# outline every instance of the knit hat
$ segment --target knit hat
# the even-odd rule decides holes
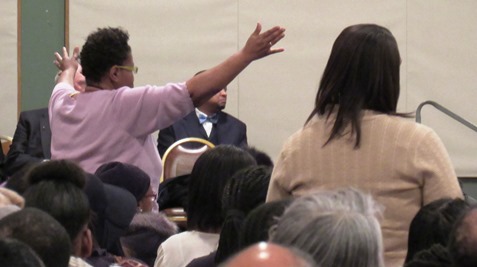
[[[105,183],[117,186],[127,190],[132,193],[138,203],[145,196],[150,186],[150,179],[149,175],[139,168],[133,165],[119,162],[110,162],[102,165],[96,170],[95,175],[97,176]]]
[[[113,185],[105,184],[94,175],[88,173],[85,188],[84,190],[90,203],[91,208],[95,214],[91,222],[93,233],[100,247],[105,249],[109,252],[116,255],[122,256],[123,254],[120,243],[120,237],[125,234],[136,212],[137,204],[133,195],[128,191]]]

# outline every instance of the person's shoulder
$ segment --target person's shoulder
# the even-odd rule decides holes
[[[46,107],[43,108],[33,109],[23,111],[19,114],[28,115],[37,115],[48,114],[48,108]]]
[[[175,127],[181,125],[188,125],[191,123],[198,121],[198,119],[195,111],[193,111],[191,112],[182,118],[173,123],[170,127]]]
[[[246,124],[239,119],[230,114],[227,113],[223,111],[220,111],[220,112],[225,119],[226,117],[226,120],[230,122],[239,124],[245,126]]]
[[[394,124],[398,127],[403,131],[411,131],[418,135],[426,135],[432,133],[434,133],[433,129],[426,125],[415,122],[413,118],[409,118],[398,116],[385,115],[385,118],[389,120],[391,122],[390,123]]]
[[[26,120],[37,119],[41,117],[48,117],[48,108],[38,108],[40,109],[35,109],[23,111],[20,114],[20,120]]]

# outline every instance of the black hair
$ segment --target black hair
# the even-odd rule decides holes
[[[239,249],[242,249],[258,242],[263,241],[267,241],[269,237],[270,228],[277,223],[278,218],[282,215],[287,207],[292,203],[293,199],[291,198],[287,198],[281,200],[269,202],[263,204],[257,207],[248,214],[243,222],[242,227],[240,232],[239,245]]]
[[[72,162],[65,160],[54,160],[43,163],[32,169],[28,176],[29,181],[31,185],[24,194],[25,202],[25,206],[38,208],[46,212],[60,222],[67,231],[73,242],[83,228],[88,224],[90,217],[90,208],[88,200],[82,189],[85,184],[86,174],[79,166]]]
[[[70,259],[71,245],[70,239],[64,228],[53,218],[48,214],[38,209],[28,207],[9,215],[0,220],[0,238],[13,238],[22,241],[31,247],[38,255],[44,263],[46,267],[67,267]]]
[[[223,189],[227,181],[239,170],[248,166],[257,164],[251,155],[242,149],[229,145],[220,145],[203,153],[197,160],[191,173],[188,192],[187,223],[189,230],[196,230],[204,232],[219,232],[224,219],[222,212],[222,197]]]
[[[234,174],[232,178],[226,184],[222,197],[222,211],[225,218],[220,235],[219,243],[215,259],[216,264],[224,261],[230,256],[239,250],[239,232],[243,221],[246,215],[252,210],[265,202],[271,174],[271,168],[263,166],[251,166],[241,170]]]
[[[32,163],[28,163],[17,171],[11,176],[9,178],[6,183],[5,187],[14,191],[21,195],[23,195],[26,191],[30,185],[30,183],[28,179],[28,174],[32,169],[41,164],[40,162],[34,162]]]
[[[329,118],[332,113],[336,111],[336,117],[328,140],[325,145],[333,139],[344,135],[348,126],[351,126],[351,133],[355,137],[355,148],[359,147],[361,135],[361,110],[368,109],[387,114],[407,116],[396,112],[400,89],[400,66],[401,60],[396,40],[388,29],[374,24],[359,24],[345,28],[335,41],[321,80],[315,102],[315,107],[308,118],[307,123],[316,115],[325,115]]]
[[[453,226],[450,236],[447,248],[450,255],[451,260],[453,264],[452,266],[467,267],[472,267],[477,266],[477,238],[476,234],[477,216],[476,217],[477,210],[477,206],[473,204],[473,206],[466,210],[464,214],[459,218]]]
[[[261,165],[270,167],[274,168],[274,164],[270,156],[264,152],[255,148],[256,147],[250,146],[248,146],[244,149],[248,152],[254,157],[257,163],[257,165]]]
[[[126,31],[120,28],[114,28],[108,27],[106,28],[100,28],[88,35],[85,43],[82,48],[80,55],[80,60],[83,74],[86,78],[87,85],[92,85],[100,82],[101,78],[109,71],[109,69],[115,65],[122,65],[127,58],[131,51],[131,49],[128,43],[129,35]]]
[[[408,250],[405,262],[406,263],[412,260],[415,254],[422,250],[429,249],[434,244],[440,244],[445,247],[447,245],[452,227],[460,216],[469,206],[469,204],[463,200],[458,198],[454,199],[446,198],[442,198],[431,202],[420,209],[411,222],[409,230],[408,243]]]
[[[103,164],[95,171],[95,175],[100,178],[102,182],[120,187],[128,191],[133,194],[136,199],[138,203],[145,197],[150,187],[150,179],[149,175],[140,168],[136,166],[131,164],[114,161]]]
[[[43,267],[44,265],[40,258],[35,251],[26,244],[18,240],[11,238],[0,238],[0,261],[3,266],[26,267]]]

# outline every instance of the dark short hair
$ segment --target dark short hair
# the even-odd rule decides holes
[[[2,264],[2,266],[29,267],[43,267],[44,265],[40,258],[35,251],[26,244],[21,241],[15,239],[9,238],[0,238],[0,261]]]
[[[21,168],[11,176],[9,178],[6,183],[5,187],[14,191],[21,195],[23,195],[30,185],[27,175],[34,168],[40,164],[42,163],[38,162],[34,162],[32,163],[28,163],[23,167]]]
[[[71,249],[71,244],[70,239],[64,228],[56,220],[46,213],[38,209],[28,207],[9,215],[0,220],[0,238],[13,238],[22,241],[28,245],[39,255],[46,267],[64,267],[68,266]]]
[[[250,166],[239,171],[233,175],[226,185],[222,197],[222,211],[225,219],[221,230],[218,248],[215,259],[215,263],[221,263],[234,253],[239,251],[239,239],[240,235],[239,231],[246,215],[256,207],[264,203],[266,198],[271,174],[271,168],[264,166]]]
[[[46,212],[56,219],[67,231],[73,242],[83,228],[88,224],[90,217],[90,208],[88,200],[83,190],[85,182],[86,176],[84,172],[79,166],[72,162],[64,160],[53,160],[41,164],[31,170],[28,176],[31,185],[24,194],[25,202],[25,206],[38,208]]]
[[[454,224],[461,215],[470,205],[462,199],[443,198],[431,202],[420,209],[411,222],[409,230],[408,243],[408,250],[405,262],[406,263],[412,260],[415,254],[423,250],[430,249],[433,244],[439,244],[445,247],[447,245],[452,228]]]
[[[282,215],[285,210],[292,202],[294,198],[287,198],[285,199],[279,200],[265,203],[257,207],[248,214],[245,219],[240,230],[239,249],[242,249],[260,241],[267,241],[269,237],[270,228],[277,223],[278,218]]]
[[[274,164],[270,156],[264,152],[252,146],[248,146],[244,149],[248,152],[254,157],[257,163],[257,165],[267,166],[273,168],[274,166]]]
[[[227,181],[239,170],[248,166],[257,164],[251,155],[242,149],[229,145],[219,145],[201,155],[196,162],[191,173],[189,185],[187,215],[188,219],[188,229],[206,232],[212,232],[220,230],[224,218],[222,214],[222,197],[223,189]]]
[[[150,179],[149,175],[140,168],[136,166],[131,164],[114,161],[103,164],[95,171],[95,175],[100,178],[102,182],[120,187],[128,191],[133,194],[136,199],[138,203],[145,197],[150,187]]]
[[[449,242],[447,247],[450,255],[453,266],[466,267],[472,267],[477,266],[477,238],[476,233],[477,223],[477,206],[474,205],[470,208],[458,219],[454,225],[450,235]]]
[[[87,84],[89,85],[100,82],[101,78],[109,71],[109,69],[115,65],[122,65],[131,51],[131,49],[128,43],[129,35],[126,31],[120,28],[114,28],[108,27],[106,28],[98,28],[97,31],[90,33],[87,38],[85,43],[82,48],[80,55],[80,60],[82,67],[82,72],[86,79]]]
[[[328,115],[337,110],[336,118],[329,138],[325,145],[333,139],[343,135],[346,127],[351,125],[351,133],[356,136],[355,147],[359,147],[361,134],[360,121],[360,112],[365,109],[373,110],[387,114],[397,115],[396,111],[400,90],[400,65],[401,61],[396,40],[388,29],[374,24],[360,24],[346,27],[335,41],[321,80],[315,102],[315,106],[307,121],[308,122],[316,115]]]

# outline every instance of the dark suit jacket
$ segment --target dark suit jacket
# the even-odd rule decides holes
[[[243,147],[247,146],[246,125],[236,118],[224,112],[218,112],[218,123],[213,125],[210,137],[208,137],[203,127],[200,123],[195,111],[193,111],[185,117],[167,128],[160,130],[158,137],[158,149],[161,156],[162,157],[169,146],[178,140],[189,137],[196,137],[206,139],[215,145],[226,144],[234,145],[239,147]]]
[[[24,167],[31,163],[40,162],[45,159],[50,159],[51,155],[50,149],[51,141],[51,133],[47,108],[39,109],[21,112],[17,127],[13,137],[13,141],[9,151],[5,159],[5,171],[7,175],[12,175],[23,167]]]

